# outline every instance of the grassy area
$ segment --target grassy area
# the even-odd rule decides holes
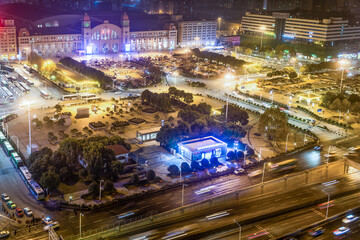
[[[70,185],[67,185],[63,183],[60,183],[58,187],[58,190],[64,194],[67,194],[75,192],[87,190],[88,188],[88,187],[83,181],[79,181],[74,184]]]

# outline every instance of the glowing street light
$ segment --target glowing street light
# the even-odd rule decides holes
[[[340,94],[342,91],[342,85],[344,78],[344,71],[345,67],[349,64],[347,60],[343,59],[339,61],[339,63],[341,67],[342,71],[341,77],[340,90]]]
[[[262,48],[263,36],[264,32],[266,29],[266,27],[265,26],[261,26],[260,28],[261,34],[262,32],[261,37],[261,41],[260,48]]]

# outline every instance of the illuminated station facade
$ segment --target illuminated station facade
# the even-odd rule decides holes
[[[99,54],[134,51],[156,51],[174,49],[177,45],[177,29],[174,23],[168,22],[149,28],[141,28],[147,24],[143,24],[138,20],[133,28],[130,24],[130,18],[125,12],[121,15],[117,15],[120,19],[120,23],[115,18],[114,23],[108,20],[102,20],[95,16],[93,21],[88,14],[84,14],[80,19],[73,16],[75,15],[55,16],[50,18],[37,21],[33,29],[20,28],[18,33],[19,53],[20,58],[26,58],[32,50],[45,57],[60,56],[68,55],[72,53],[89,54]],[[62,27],[61,22],[66,22],[74,21],[81,22],[81,26],[77,28]]]
[[[180,142],[178,143],[178,147],[180,156],[187,160],[192,161],[199,161],[205,158],[205,159],[210,160],[211,157],[215,157],[219,158],[226,157],[227,151],[227,144],[224,142],[212,136],[201,138]]]

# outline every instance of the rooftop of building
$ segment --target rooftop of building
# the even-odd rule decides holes
[[[130,153],[131,152],[122,145],[118,145],[118,144],[116,145],[109,145],[105,147],[108,149],[114,150],[113,151],[115,155],[116,156],[117,156]]]
[[[202,150],[211,149],[223,146],[227,146],[228,145],[224,142],[212,136],[207,136],[209,137],[206,137],[195,139],[185,141],[178,143],[178,146],[181,147],[185,148],[192,152],[200,151]]]
[[[138,133],[142,135],[152,133],[159,132],[161,127],[155,127],[147,129],[139,130]]]

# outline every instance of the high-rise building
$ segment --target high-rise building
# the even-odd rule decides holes
[[[215,20],[201,20],[197,21],[193,20],[194,21],[180,21],[176,24],[178,24],[178,42],[181,47],[190,47],[201,46],[205,45],[206,46],[213,45],[216,43],[216,39],[217,21]]]
[[[10,19],[1,19],[0,22],[0,55],[1,59],[15,59],[16,57],[17,52],[16,33],[16,28],[14,22],[14,20]]]
[[[272,15],[264,15],[248,13],[242,19],[242,23],[241,30],[243,34],[253,35],[261,37],[274,38],[284,41],[291,41],[313,43],[325,46],[333,46],[342,43],[350,42],[354,43],[360,40],[360,26],[350,26],[349,20],[338,17],[332,17],[321,19],[314,17],[313,18],[292,16],[288,13],[281,13],[273,12]]]

